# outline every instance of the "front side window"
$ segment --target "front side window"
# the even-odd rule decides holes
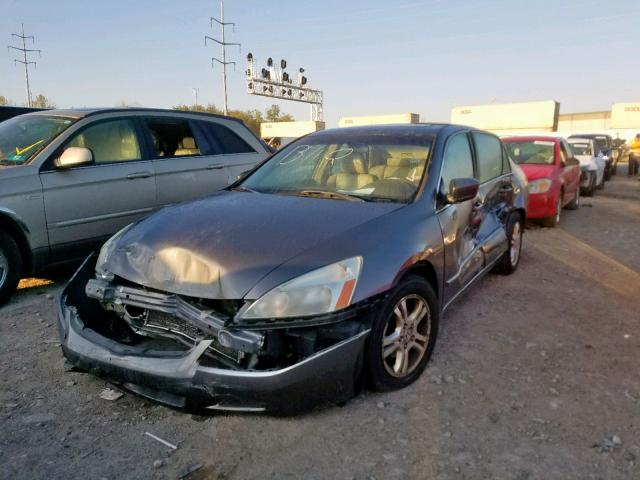
[[[104,164],[128,161],[141,160],[141,153],[139,143],[133,122],[127,119],[104,121],[90,126],[82,130],[72,138],[66,145],[66,147],[76,147],[87,148],[92,152],[95,164]]]
[[[504,143],[507,150],[512,159],[518,164],[553,164],[555,159],[555,142],[544,140],[537,140],[529,141],[505,141]]]
[[[0,166],[12,166],[24,164],[30,161],[37,153],[62,132],[75,122],[75,119],[63,117],[35,115],[21,115],[0,123]]]
[[[243,182],[240,186],[263,193],[322,197],[345,200],[407,202],[413,200],[425,173],[433,139],[422,135],[406,135],[395,138],[388,135],[366,135],[341,132],[336,134],[313,136],[294,142],[277,153]]]
[[[502,175],[503,165],[501,142],[496,136],[475,132],[474,131],[473,136],[476,149],[477,159],[477,177],[480,183],[483,183],[499,176]]]
[[[200,147],[197,142],[195,135],[188,120],[177,118],[150,118],[144,119],[151,136],[154,158],[169,157],[196,156],[201,154]]]
[[[201,122],[200,124],[212,139],[219,146],[220,153],[225,154],[255,153],[255,151],[249,144],[234,132],[222,125],[211,122]]]
[[[444,196],[448,191],[451,180],[458,178],[474,178],[472,154],[467,135],[463,132],[452,137],[447,143],[443,159],[440,190]]]

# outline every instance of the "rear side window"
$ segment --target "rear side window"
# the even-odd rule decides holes
[[[176,118],[170,118],[148,118],[144,120],[151,136],[153,152],[155,158],[188,156],[201,155],[200,147],[188,120]]]
[[[496,137],[488,134],[474,132],[473,135],[477,156],[477,169],[478,167],[477,177],[480,184],[502,175],[503,170],[503,154],[500,140]]]
[[[203,129],[210,138],[213,143],[217,145],[218,149],[221,154],[229,154],[252,153],[256,152],[249,144],[238,135],[230,129],[222,125],[211,122],[199,122],[199,126]]]
[[[441,189],[441,194],[447,194],[451,180],[458,178],[473,178],[474,176],[472,155],[467,135],[464,133],[459,133],[448,140],[443,158]]]

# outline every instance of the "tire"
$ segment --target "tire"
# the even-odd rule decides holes
[[[570,210],[578,210],[580,207],[580,189],[578,186],[574,199],[570,202],[568,203],[566,208]]]
[[[605,177],[604,173],[603,176],[601,183],[596,187],[599,190],[603,190],[605,187],[605,180],[608,180]]]
[[[611,180],[612,174],[613,176],[612,169],[613,168],[612,164],[608,164],[605,169],[603,177],[603,186],[605,180],[607,181]]]
[[[561,217],[562,208],[564,196],[562,192],[559,197],[558,202],[556,206],[556,214],[550,217],[547,217],[542,220],[542,222],[545,227],[554,228],[559,224]]]
[[[522,217],[519,213],[512,213],[507,220],[506,229],[508,239],[509,249],[503,255],[494,268],[494,272],[503,275],[509,275],[515,272],[519,264],[521,255],[523,234],[524,234],[524,225]]]
[[[365,356],[365,371],[370,387],[377,391],[388,391],[403,388],[414,382],[424,370],[433,352],[437,336],[439,321],[439,307],[437,297],[432,287],[424,278],[417,276],[409,276],[399,284],[380,310],[374,321]],[[411,313],[422,312],[417,323],[411,323]],[[405,308],[401,308],[404,301]],[[389,352],[384,356],[385,351]]]
[[[593,196],[595,191],[595,188],[596,176],[592,171],[588,174],[590,175],[590,179],[588,187],[585,187],[583,191],[583,195],[589,197]]]
[[[22,258],[18,246],[12,237],[3,231],[0,231],[0,306],[4,305],[10,298],[15,291],[20,280],[22,265]]]

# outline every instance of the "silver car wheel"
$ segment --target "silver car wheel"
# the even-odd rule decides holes
[[[518,263],[521,249],[522,239],[522,233],[520,224],[519,220],[513,224],[513,228],[511,237],[511,241],[510,256],[511,265],[515,267]]]
[[[5,283],[8,276],[9,270],[9,264],[8,259],[4,251],[0,247],[0,288]]]
[[[396,305],[387,322],[382,344],[382,358],[385,369],[392,376],[401,378],[409,375],[415,370],[426,353],[431,331],[431,318],[429,306],[426,300],[418,295],[412,294],[402,298]]]

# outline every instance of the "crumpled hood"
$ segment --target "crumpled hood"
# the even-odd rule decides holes
[[[288,260],[310,249],[331,249],[330,239],[372,219],[399,208],[403,204],[353,202],[336,200],[239,192],[221,192],[199,200],[167,208],[137,223],[116,240],[103,268],[131,282],[164,291],[198,298],[221,299],[240,299],[267,274]],[[335,252],[337,261],[342,259],[339,252]]]

